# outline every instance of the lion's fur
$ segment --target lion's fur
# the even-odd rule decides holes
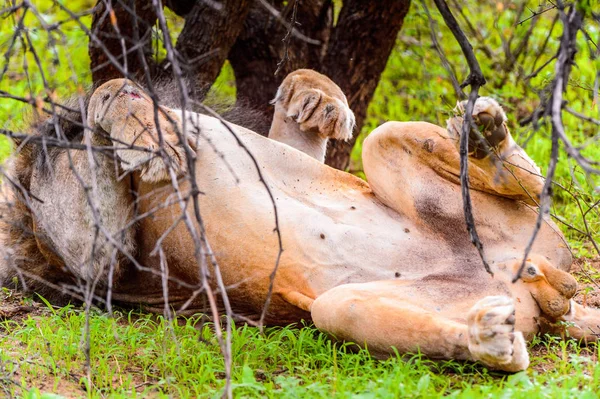
[[[67,287],[77,287],[77,277],[65,267],[65,261],[47,240],[40,240],[41,234],[36,234],[31,205],[42,201],[31,193],[32,177],[35,170],[39,178],[60,184],[72,172],[57,167],[58,159],[67,152],[59,146],[42,146],[31,140],[14,140],[15,152],[4,166],[4,175],[0,195],[0,269],[0,285],[16,287],[39,294],[53,303],[63,304],[83,297]],[[67,142],[82,142],[84,133],[82,114],[76,110],[88,108],[92,90],[84,97],[75,97],[56,107],[54,115],[43,118],[32,118],[28,133],[33,137],[61,138]],[[266,133],[269,126],[261,113],[251,108],[239,105],[231,107],[211,102],[211,107],[216,109],[229,121]],[[162,82],[152,86],[161,103],[175,108],[179,106],[180,99],[178,87],[171,83]],[[120,256],[121,269],[127,268],[129,264],[127,257]],[[75,164],[86,169],[84,159]],[[57,208],[54,213],[59,216],[65,211]],[[204,108],[195,106],[197,112],[203,112]],[[110,172],[110,165],[103,168]],[[101,283],[98,287],[101,291],[104,287]],[[115,195],[108,191],[107,196]]]
[[[366,345],[377,354],[420,350],[426,355],[439,358],[480,360],[490,367],[514,372],[528,367],[525,339],[542,330],[536,320],[567,321],[574,325],[568,332],[576,338],[597,339],[588,329],[600,322],[600,312],[583,309],[572,301],[577,282],[567,273],[572,259],[561,233],[551,221],[544,221],[521,281],[511,283],[538,215],[533,207],[544,183],[534,163],[511,138],[502,109],[493,101],[480,98],[475,116],[496,153],[506,164],[499,170],[490,153],[474,147],[470,159],[470,185],[477,227],[495,277],[486,274],[465,230],[459,177],[460,159],[457,149],[461,118],[451,119],[448,130],[425,122],[389,122],[375,129],[363,143],[363,162],[368,182],[320,163],[328,137],[347,138],[352,118],[347,102],[335,84],[312,71],[298,71],[285,81],[275,100],[275,115],[269,140],[241,126],[230,125],[235,137],[217,118],[165,107],[161,112],[172,117],[172,123],[159,118],[169,162],[151,167],[125,151],[117,164],[132,175],[129,183],[104,173],[105,187],[97,201],[109,214],[122,212],[108,232],[126,227],[130,202],[136,204],[138,214],[153,214],[135,224],[136,235],[120,242],[145,269],[119,264],[120,280],[113,285],[115,298],[129,304],[142,304],[156,312],[166,304],[162,268],[168,265],[168,305],[175,307],[186,304],[188,312],[204,311],[204,297],[189,297],[200,277],[196,241],[183,221],[178,196],[190,194],[194,183],[202,191],[197,200],[203,216],[203,230],[219,263],[222,280],[235,313],[253,319],[260,316],[272,282],[273,293],[265,321],[271,324],[285,324],[311,318],[319,328],[340,338]],[[87,283],[93,278],[105,284],[106,259],[94,259],[92,274],[69,264],[68,257],[53,255],[74,253],[73,245],[88,245],[84,234],[73,235],[65,229],[56,231],[64,247],[47,249],[34,232],[49,231],[66,222],[56,217],[60,202],[76,197],[84,209],[81,189],[70,183],[62,149],[47,158],[25,144],[14,159],[11,172],[22,191],[3,184],[10,199],[1,214],[2,249],[25,271],[65,285],[74,276]],[[88,108],[88,122],[122,142],[150,148],[156,147],[155,108],[149,96],[128,80],[109,81],[94,92]],[[190,148],[195,149],[195,180],[179,179],[177,191],[171,184],[174,173],[185,174],[187,161],[174,130],[183,125],[184,114]],[[270,197],[257,175],[256,162],[277,204],[278,221],[284,247],[275,280],[271,278],[279,249]],[[41,161],[63,174],[59,180],[40,178]],[[67,220],[89,234],[89,220],[80,221],[69,207]],[[20,196],[41,190],[46,204],[20,200]],[[0,271],[5,283],[19,273],[5,263]],[[51,124],[33,134],[54,134]],[[123,188],[125,184],[137,195],[134,201]],[[106,161],[99,169],[104,172],[114,165]],[[63,261],[73,276],[65,278]],[[33,281],[35,291],[48,290]],[[33,221],[32,213],[47,214]],[[127,118],[133,111],[138,124]],[[55,187],[71,184],[66,192]],[[192,131],[200,125],[202,134]],[[195,219],[188,207],[189,220]],[[135,162],[121,163],[127,157]],[[72,129],[72,139],[79,137]]]
[[[29,140],[14,140],[15,153],[5,165],[0,204],[0,249],[4,253],[0,264],[0,282],[5,285],[14,284],[38,294],[55,303],[65,303],[71,300],[71,295],[65,293],[60,287],[65,284],[70,285],[74,283],[74,276],[63,269],[63,263],[56,257],[48,258],[42,251],[39,240],[35,233],[33,217],[30,206],[33,201],[42,201],[31,193],[32,176],[35,169],[46,179],[61,179],[61,176],[54,176],[53,172],[57,157],[66,150],[55,146],[44,147]],[[74,98],[65,102],[62,107],[56,107],[54,115],[47,117],[29,117],[32,121],[28,132],[33,138],[46,137],[55,139],[59,137],[68,142],[81,140],[83,133],[83,123],[81,113],[76,111],[82,106],[87,109],[91,93],[81,98]]]

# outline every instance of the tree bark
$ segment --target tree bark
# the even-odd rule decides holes
[[[103,0],[99,0],[94,10],[91,31],[104,45],[104,49],[97,45],[91,39],[88,48],[91,63],[92,79],[94,84],[98,85],[111,79],[123,77],[123,75],[116,66],[111,63],[105,51],[107,51],[120,61],[130,75],[134,76],[142,69],[144,61],[140,59],[139,54],[135,46],[142,46],[145,54],[147,63],[152,64],[151,29],[156,20],[156,16],[151,2],[144,0],[135,0],[115,1],[112,5],[112,11]],[[124,40],[126,57],[124,57],[122,39]],[[134,32],[137,26],[138,31]]]
[[[410,6],[410,0],[383,0],[375,2],[367,0],[345,0],[337,24],[333,28],[332,17],[332,5],[330,0],[298,0],[297,26],[305,35],[322,42],[317,47],[292,36],[287,44],[282,42],[288,29],[258,3],[253,6],[244,25],[244,29],[231,50],[229,57],[236,79],[238,105],[249,106],[258,110],[270,121],[273,111],[269,102],[284,77],[290,72],[299,68],[311,68],[324,73],[340,86],[349,99],[350,106],[356,115],[357,126],[356,133],[360,131],[370,102],[394,45],[398,33]],[[334,142],[330,145],[326,163],[343,170],[348,167],[351,151],[356,139],[349,142]],[[282,18],[289,22],[295,2],[290,1],[284,7],[282,0],[278,0],[272,5],[279,10]],[[288,59],[279,75],[275,76],[277,65],[283,58],[287,45]],[[259,133],[268,134],[268,125]]]
[[[218,75],[232,47],[243,28],[252,0],[226,0],[219,2],[197,1],[186,16],[186,21],[184,27],[179,36],[175,48],[183,60],[184,71],[190,81],[193,91],[189,94],[195,101],[201,101]]]
[[[225,60],[229,58],[235,74],[237,91],[237,105],[255,110],[263,122],[253,124],[260,133],[267,135],[273,110],[269,102],[273,98],[280,83],[287,74],[299,68],[312,68],[327,75],[343,89],[356,116],[357,127],[355,136],[360,132],[371,100],[410,5],[410,0],[345,0],[336,25],[334,27],[332,0],[267,0],[280,14],[277,18],[257,0],[227,0],[217,1],[167,0],[167,5],[178,14],[185,16],[186,22],[175,46],[191,90],[190,97],[200,102],[218,75]],[[130,6],[115,5],[114,12],[119,32],[123,35],[128,49],[137,44],[144,47],[151,68],[151,27],[156,19],[151,4],[143,0],[126,0]],[[122,54],[121,42],[104,2],[100,0],[94,13],[92,28],[113,55],[118,56]],[[109,61],[103,51],[91,43],[90,48],[94,82],[98,83],[122,75]],[[355,137],[350,143],[334,142],[330,145],[326,162],[335,168],[346,169],[349,163],[350,153],[355,143]],[[129,50],[127,58],[128,71],[135,72],[141,69],[143,63],[136,51]],[[291,23],[294,15],[296,9],[293,26],[307,37],[317,40],[320,44],[312,44],[293,35],[288,35],[288,28],[281,20]],[[171,78],[170,69],[167,60],[161,67],[152,68],[151,73],[155,79]],[[135,26],[132,21],[137,21],[140,28],[137,36],[132,34]],[[135,6],[137,19],[133,20],[130,11]]]
[[[189,13],[197,2],[197,0],[166,0],[166,6],[179,16],[184,17]]]
[[[322,51],[328,40],[329,31],[332,20],[331,0],[298,0],[295,18],[295,28],[312,39],[319,41],[319,45],[312,44],[292,35],[287,38],[288,30],[279,19],[274,16],[258,2],[254,3],[244,24],[243,30],[229,53],[229,59],[235,74],[237,93],[237,105],[241,107],[250,107],[262,114],[265,120],[270,122],[274,109],[269,103],[274,96],[278,87],[287,74],[299,68],[308,68],[319,69]],[[289,1],[285,7],[282,0],[276,0],[273,5],[284,20],[290,22],[294,12],[295,0]],[[264,123],[259,132],[265,136],[268,132],[270,123]],[[280,61],[282,66],[276,76]]]
[[[349,142],[334,142],[330,144],[326,164],[343,170],[348,167],[351,152],[364,121],[368,107],[396,40],[397,35],[410,6],[410,0],[382,0],[375,2],[368,0],[346,0],[340,13],[338,22],[333,31],[327,51],[320,71],[337,83],[348,98],[350,107],[355,113],[357,126],[354,138]]]

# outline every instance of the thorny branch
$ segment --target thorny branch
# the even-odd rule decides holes
[[[285,67],[285,65],[289,60],[289,47],[292,36],[292,32],[294,27],[296,23],[296,19],[298,6],[298,0],[294,0],[291,18],[290,23],[290,27],[282,41],[284,44],[284,54],[282,59],[278,62],[276,72],[273,74],[278,75],[281,70]]]
[[[421,3],[429,21],[430,31],[430,36],[434,46],[435,47],[444,68],[447,72],[453,88],[458,99],[463,99],[467,97],[459,83],[456,77],[456,75],[437,39],[437,33],[435,27],[435,22],[430,13],[426,1],[422,0]]]
[[[543,57],[551,47],[552,33],[565,9],[572,4],[563,5],[559,2],[552,2],[550,6],[539,5],[539,11],[529,10],[532,15],[524,22],[521,18],[523,8],[517,7],[515,26],[528,25],[527,29],[521,33],[522,37],[513,49],[509,47],[516,34],[516,29],[512,29],[511,37],[503,38],[506,53],[504,63],[495,65],[501,66],[502,73],[494,75],[494,87],[502,87],[508,79],[508,72],[516,72],[526,90],[531,90],[537,93],[542,101],[532,114],[518,122],[523,126],[532,122],[535,133],[537,129],[539,119],[548,117],[551,113],[551,103],[545,90],[538,91],[532,87],[531,79],[538,75],[542,70],[557,60],[560,50],[554,55]],[[559,140],[569,157],[575,160],[577,165],[586,175],[597,174],[599,167],[598,162],[584,156],[582,153],[589,145],[600,141],[600,134],[594,134],[583,143],[579,145],[574,145],[565,133],[564,128],[555,130]],[[556,215],[552,215],[555,219],[588,240],[599,254],[594,232],[586,217],[591,212],[597,213],[598,204],[591,202],[583,201],[578,188],[575,194],[569,188],[552,181],[553,185],[568,193],[580,205],[586,204],[587,208],[580,208],[583,226],[579,228]],[[533,26],[539,19],[540,15],[549,12],[556,12],[555,16],[551,17],[551,24],[542,44],[535,49],[533,63],[529,62],[530,74],[525,74],[524,60],[530,58],[522,56],[532,47],[528,47],[529,39],[533,30]],[[580,120],[598,126],[598,120],[575,110],[563,98],[562,103],[562,110],[566,111]],[[477,48],[484,51],[488,48],[485,42],[486,38],[477,32],[472,34],[476,41]],[[476,31],[460,7],[458,3],[454,1],[454,6],[458,8],[464,21],[471,32]],[[598,73],[592,90],[594,98],[593,104],[597,104],[597,87],[600,87],[600,75]],[[597,57],[600,53],[595,46],[595,52],[590,46],[591,58]],[[545,58],[543,64],[538,67],[538,61]],[[572,181],[577,184],[577,179],[572,173]],[[524,142],[523,147],[527,144],[533,133]],[[563,79],[566,90],[568,78]],[[552,159],[549,166],[551,172],[552,166]],[[573,37],[573,47],[575,44],[575,37]],[[528,21],[529,25],[521,23]],[[463,51],[466,46],[460,46]],[[450,29],[453,24],[447,25]],[[575,55],[573,51],[571,58]]]
[[[318,45],[322,43],[317,40],[310,38],[303,34],[293,25],[294,21],[292,19],[292,23],[287,22],[281,15],[278,10],[271,5],[267,0],[258,0],[261,5],[270,13],[276,18],[277,18],[280,23],[286,27],[290,33],[292,35],[300,40],[313,45]]]

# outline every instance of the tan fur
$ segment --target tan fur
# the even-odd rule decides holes
[[[164,108],[157,114],[162,133],[156,128],[153,102],[138,88],[123,80],[109,81],[93,94],[89,108],[90,124],[98,126],[121,142],[155,150],[161,136],[168,162],[121,148],[122,168],[133,172],[138,212],[153,214],[137,224],[137,262],[152,272],[131,267],[123,274],[114,291],[114,298],[161,312],[163,305],[160,247],[169,272],[169,304],[177,309],[189,300],[200,274],[195,255],[196,244],[182,218],[181,198],[187,198],[191,189],[189,179],[178,179],[179,194],[172,187],[173,176],[186,176],[186,164],[182,145],[176,133],[185,123],[185,136],[196,149],[196,181],[205,231],[219,265],[235,315],[257,319],[263,310],[278,249],[273,206],[252,162],[238,140],[253,154],[276,201],[284,252],[281,258],[266,321],[270,324],[287,324],[311,317],[317,327],[336,337],[367,346],[375,355],[386,356],[395,348],[402,353],[419,350],[429,357],[480,361],[490,367],[513,372],[526,368],[529,362],[525,342],[540,330],[537,320],[548,320],[548,330],[556,331],[556,321],[570,320],[578,327],[574,336],[595,339],[591,329],[600,322],[599,312],[572,304],[576,283],[567,272],[573,259],[559,230],[549,219],[544,222],[521,280],[511,284],[538,215],[533,206],[544,182],[535,164],[511,139],[503,111],[493,100],[481,98],[476,105],[474,118],[482,127],[495,155],[479,152],[470,162],[470,180],[476,224],[494,275],[487,275],[465,229],[459,182],[458,142],[462,117],[451,118],[448,130],[425,122],[391,122],[378,127],[363,143],[363,160],[368,183],[322,164],[327,138],[347,138],[352,124],[346,100],[332,81],[314,72],[302,70],[286,78],[275,99],[276,109],[269,139],[232,124],[237,139],[216,118]],[[188,303],[187,312],[205,311],[206,299],[200,296]],[[188,220],[195,220],[193,205],[184,206]]]
[[[352,137],[352,133],[355,125],[355,116],[348,106],[346,98],[338,86],[325,76],[314,71],[306,69],[302,69],[289,74],[283,82],[272,102],[275,106],[275,113],[269,134],[269,138],[289,145],[322,162],[324,161],[328,139],[348,140]]]

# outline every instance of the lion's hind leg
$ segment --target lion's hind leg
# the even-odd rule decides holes
[[[363,142],[363,163],[368,182],[375,193],[384,203],[401,213],[416,218],[421,218],[416,207],[426,201],[444,203],[446,212],[453,212],[454,217],[462,217],[462,200],[456,187],[460,182],[460,156],[458,150],[463,118],[458,115],[448,121],[448,129],[424,122],[388,122],[375,129]],[[469,182],[472,189],[497,196],[523,201],[534,206],[543,186],[543,180],[536,165],[513,140],[506,126],[506,115],[496,101],[484,97],[477,100],[473,114],[476,125],[486,139],[491,152],[484,152],[483,147],[473,146],[469,154]]]
[[[311,308],[311,314],[316,327],[339,339],[351,341],[367,348],[374,356],[383,357],[393,354],[393,348],[402,353],[420,352],[429,358],[479,361],[490,368],[511,372],[525,370],[530,363],[522,332],[515,332],[514,301],[506,296],[486,297],[478,302],[467,312],[472,302],[452,303],[454,298],[449,298],[443,303],[435,303],[433,297],[422,295],[425,291],[397,281],[383,281],[360,284],[348,284],[336,287],[317,297]]]
[[[477,131],[472,127],[469,134],[469,156],[472,163],[471,173],[472,185],[480,190],[506,197],[513,198],[535,205],[540,195],[544,183],[539,168],[523,149],[517,145],[507,127],[507,118],[505,112],[497,101],[488,97],[480,97],[475,103],[472,114]],[[447,130],[457,149],[462,132],[463,116],[458,115],[449,119],[447,123]],[[466,106],[466,100],[457,105],[458,113],[463,113]]]
[[[529,359],[523,333],[515,331],[515,307],[513,299],[506,296],[488,296],[477,302],[467,315],[469,350],[473,358],[491,367],[511,372],[521,371],[527,368],[529,364]]]

